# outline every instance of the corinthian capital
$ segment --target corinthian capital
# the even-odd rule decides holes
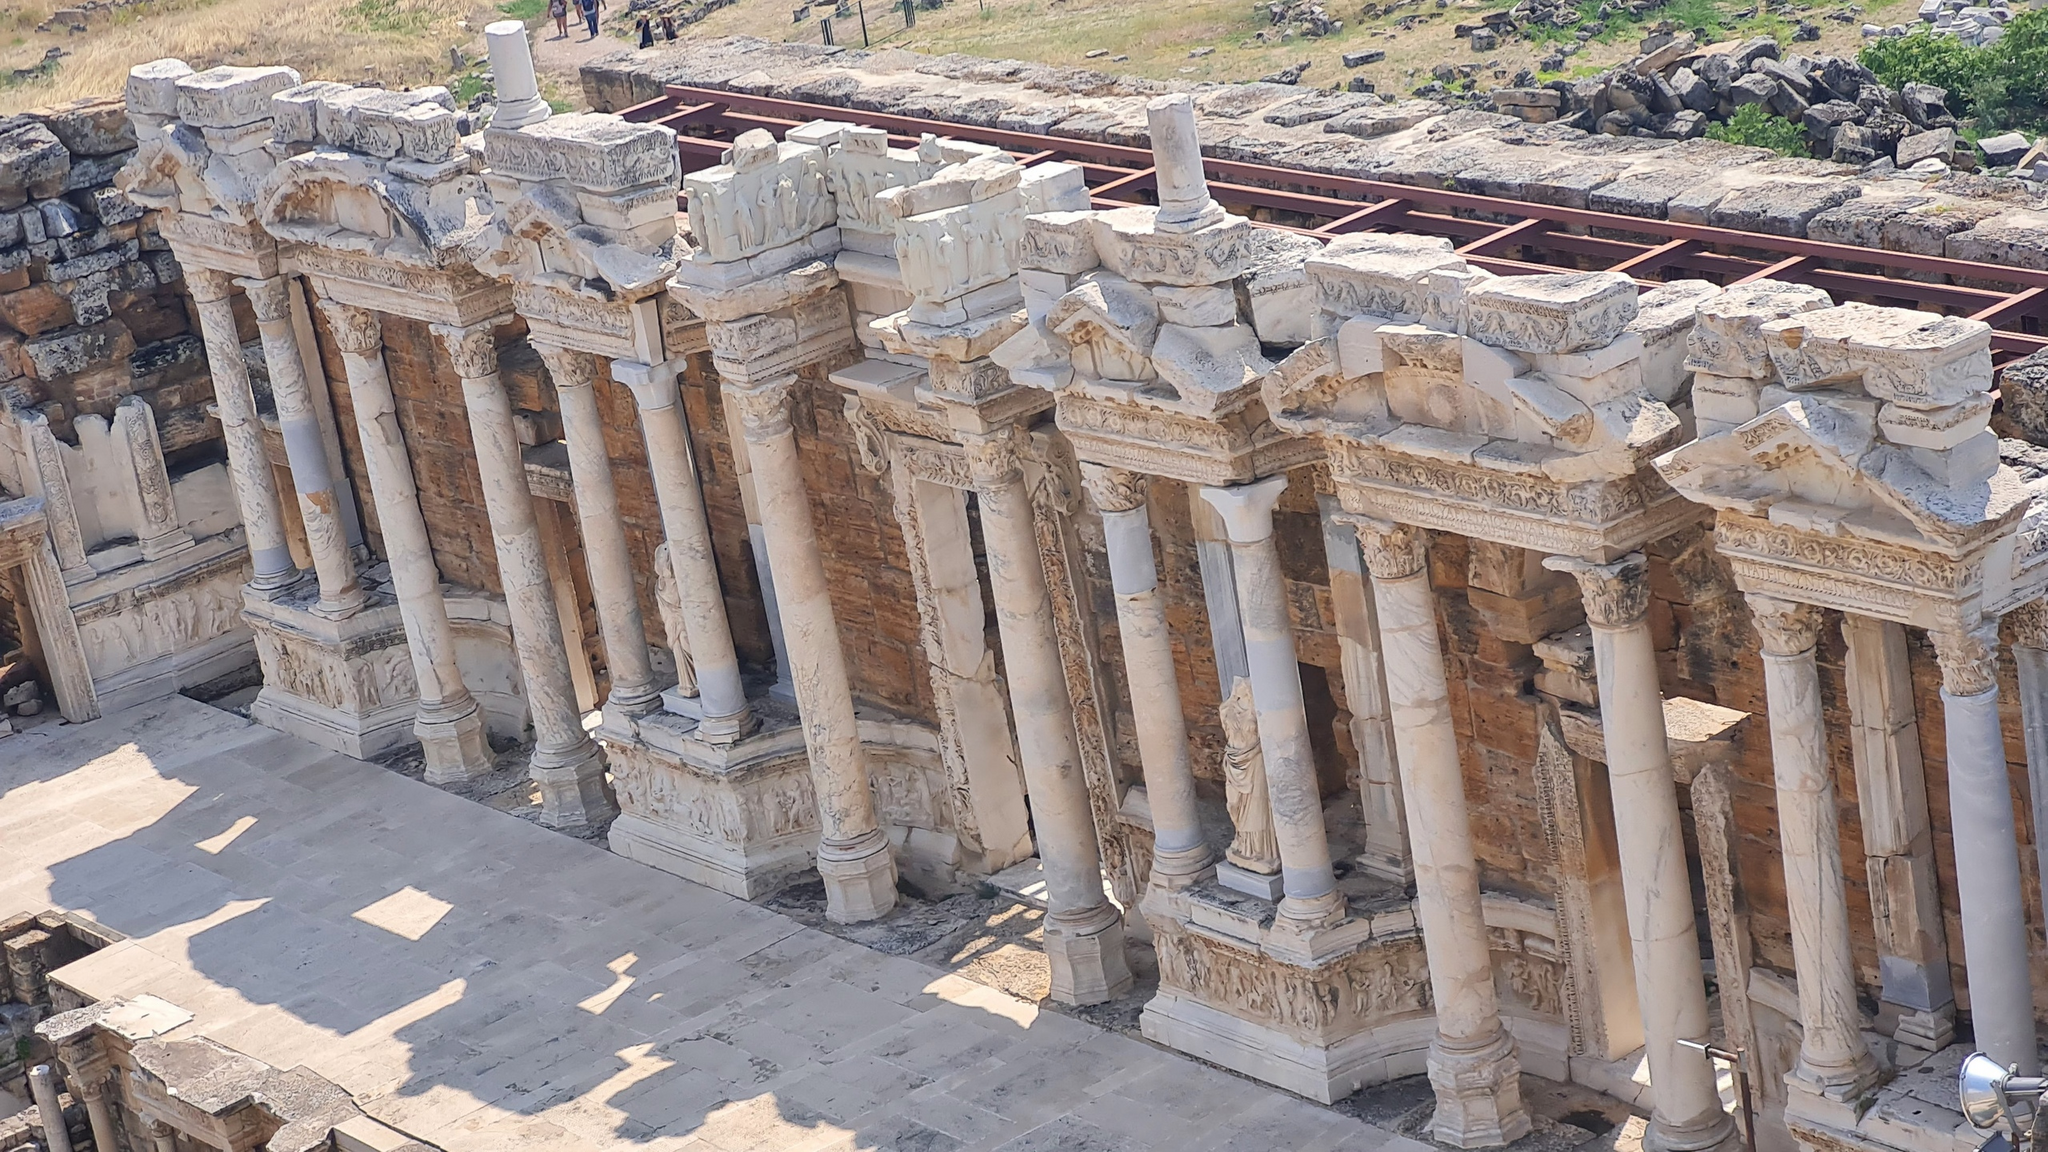
[[[996,433],[963,435],[962,444],[971,480],[979,491],[988,491],[1007,487],[1022,482],[1022,466],[1012,429],[1006,428]]]
[[[498,370],[498,358],[494,330],[511,318],[497,317],[476,324],[468,325],[433,324],[430,329],[445,347],[459,376],[467,381],[493,376]]]
[[[287,320],[289,313],[289,296],[285,276],[275,276],[264,278],[241,278],[234,281],[241,286],[259,323],[267,323]]]
[[[2036,600],[2020,606],[2007,614],[2006,619],[2011,624],[2014,644],[2018,646],[2048,650],[2048,600]]]
[[[1821,610],[1813,605],[1785,600],[1766,595],[1752,594],[1747,597],[1752,615],[1752,623],[1760,637],[1763,651],[1769,655],[1790,657],[1809,653],[1815,646],[1822,621]]]
[[[1544,566],[1553,571],[1570,573],[1577,579],[1589,621],[1599,628],[1626,628],[1641,622],[1646,616],[1649,599],[1646,558],[1638,551],[1608,564],[1597,564],[1574,557],[1554,556],[1545,559]]]
[[[1423,571],[1427,563],[1427,534],[1423,529],[1354,513],[1336,513],[1333,518],[1354,528],[1362,555],[1372,577],[1381,580],[1398,580],[1414,576]]]
[[[1148,494],[1148,482],[1145,474],[1098,464],[1083,462],[1080,467],[1084,487],[1096,508],[1103,512],[1128,512],[1142,507],[1146,502]]]
[[[215,269],[199,268],[187,268],[184,273],[188,292],[197,303],[204,304],[221,301],[232,295],[235,279],[229,274]]]
[[[358,355],[371,355],[381,350],[381,320],[375,311],[326,299],[317,305],[327,321],[331,336],[339,350],[345,354]]]
[[[729,386],[720,393],[723,399],[737,407],[741,418],[743,436],[750,443],[768,443],[790,434],[794,390],[798,377],[787,374],[762,384],[747,387]]]
[[[552,345],[535,344],[535,350],[541,358],[556,388],[590,387],[597,375],[597,357],[587,352]]]
[[[1996,618],[1983,619],[1971,627],[1951,629],[1929,629],[1942,675],[1944,691],[1951,696],[1961,697],[1978,695],[1996,689],[1998,670],[1998,622]]]

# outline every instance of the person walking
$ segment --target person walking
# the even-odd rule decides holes
[[[550,0],[548,12],[557,25],[558,33],[554,39],[566,39],[568,35],[567,28],[568,0]]]
[[[588,32],[587,40],[595,40],[599,35],[599,15],[603,8],[603,0],[577,0],[581,14],[586,24]]]

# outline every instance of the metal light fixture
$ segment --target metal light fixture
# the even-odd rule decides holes
[[[2037,1135],[2036,1127],[2042,1115],[2040,1100],[2048,1091],[2048,1078],[2018,1076],[2016,1065],[2008,1069],[1982,1052],[1970,1054],[1958,1071],[1958,1087],[1961,1110],[1972,1126],[1981,1129],[1999,1129],[2015,1149],[2032,1145]]]

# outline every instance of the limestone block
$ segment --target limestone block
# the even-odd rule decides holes
[[[1990,327],[1981,321],[1854,303],[1767,322],[1758,330],[1774,366],[1789,388],[1831,387],[1859,382],[1868,395],[1910,408],[1935,409],[1972,401],[1991,388]]]
[[[1190,326],[1213,326],[1233,324],[1238,317],[1236,296],[1228,286],[1213,285],[1196,287],[1155,287],[1151,290],[1162,320],[1171,323]]]
[[[1075,165],[1056,161],[1047,161],[1032,166],[1024,171],[1020,185],[1026,213],[1033,214],[1056,211],[1086,211],[1092,207],[1082,168]]]
[[[130,113],[169,118],[177,117],[179,95],[177,85],[180,80],[194,74],[194,70],[182,60],[163,58],[132,67],[124,87],[125,102]]]
[[[137,141],[122,100],[114,97],[89,97],[29,113],[32,117],[43,123],[74,156],[107,156],[120,153],[136,147]]]
[[[1027,218],[1019,253],[1023,268],[1077,275],[1099,268],[1101,261],[1095,244],[1092,223],[1094,213],[1081,211],[1057,211],[1031,215]]]
[[[1545,353],[1578,352],[1611,344],[1637,315],[1637,291],[1632,279],[1621,273],[1597,272],[1500,277],[1470,288],[1466,297],[1466,332],[1484,343],[1524,352]]]
[[[1949,449],[1987,429],[1993,405],[1991,394],[1985,393],[1976,399],[1937,409],[1916,409],[1888,403],[1879,411],[1878,428],[1890,442],[1903,446],[1931,449]]]
[[[282,143],[312,143],[319,140],[318,109],[323,99],[339,96],[352,90],[350,85],[329,81],[312,81],[283,90],[271,98],[272,138]]]
[[[1271,369],[1272,365],[1261,355],[1256,334],[1247,326],[1193,327],[1170,323],[1161,325],[1151,353],[1152,366],[1160,379],[1176,389],[1182,402],[1203,411],[1217,411],[1257,386],[1258,377]]]
[[[1696,420],[1704,424],[1711,421],[1717,428],[1731,428],[1746,423],[1760,415],[1758,382],[1748,377],[1728,377],[1696,372],[1693,379],[1692,398]]]
[[[830,189],[834,195],[839,226],[850,233],[864,233],[884,238],[883,251],[894,253],[895,215],[879,197],[885,191],[919,182],[936,171],[935,166],[922,160],[917,150],[889,148],[886,130],[852,126],[840,134],[839,145],[828,157],[827,168]]]
[[[1263,344],[1301,345],[1313,337],[1318,305],[1317,291],[1306,275],[1306,259],[1323,251],[1321,240],[1275,229],[1259,229],[1255,234],[1254,250],[1240,281],[1251,305],[1251,321]]]
[[[459,154],[459,135],[454,132],[452,101],[445,88],[435,87],[408,92],[394,92],[369,88],[352,88],[339,92],[327,91],[316,98],[316,129],[321,139],[337,147],[389,160],[404,155],[420,160],[441,161]],[[445,119],[435,117],[436,111],[445,115]]]
[[[1052,306],[1075,286],[1076,278],[1065,274],[1026,269],[1019,273],[1019,286],[1027,311],[1034,322],[1043,322]]]
[[[991,155],[944,167],[928,178],[913,184],[886,190],[876,197],[897,219],[904,219],[941,210],[994,200],[1019,188],[1023,170],[1005,155]]]
[[[683,183],[689,199],[689,220],[698,246],[716,263],[730,263],[801,241],[818,231],[836,225],[837,210],[826,186],[823,151],[810,145],[778,143],[766,131],[755,129],[742,134],[731,151],[732,162],[690,174]]]
[[[1988,480],[1997,473],[2000,463],[1997,438],[1990,430],[1984,429],[1964,439],[1953,447],[1943,449],[1919,447],[1906,448],[1909,458],[1938,483],[1950,489],[1965,488]]]
[[[1013,187],[995,192],[990,198],[921,213],[897,220],[896,256],[904,283],[921,305],[957,300],[974,291],[1012,279],[1019,269],[1018,251],[1023,229],[1022,201]],[[917,185],[883,194],[885,201],[897,193],[915,193],[928,185]]]
[[[1686,372],[1684,365],[1688,341],[1699,306],[1721,293],[1721,287],[1704,280],[1680,280],[1666,283],[1638,297],[1638,315],[1626,329],[1643,340],[1642,374],[1644,386],[1650,394],[1668,403],[1675,399],[1684,387]]]
[[[175,83],[178,95],[177,116],[186,123],[199,128],[234,128],[270,119],[271,98],[278,93],[298,85],[302,79],[296,70],[282,66],[244,67],[223,65],[179,78]]]
[[[1140,381],[1153,378],[1149,359],[1160,323],[1160,307],[1152,292],[1113,273],[1097,272],[1083,278],[1079,284],[1051,307],[1045,320],[1049,330],[1075,347],[1077,371],[1096,379]]]
[[[1423,315],[1429,288],[1428,273],[1439,270],[1463,270],[1469,267],[1448,239],[1404,234],[1373,234],[1340,237],[1305,263],[1305,271],[1316,288],[1324,309],[1347,316],[1361,313],[1390,317]]]
[[[857,127],[849,121],[821,120],[807,122],[789,129],[784,134],[785,141],[816,146],[828,150],[839,146],[847,131]]]
[[[578,113],[557,115],[513,131],[484,131],[484,162],[493,171],[531,181],[566,180],[582,191],[608,194],[649,185],[677,186],[676,132],[664,126],[632,123],[607,114]]]
[[[1735,286],[1699,304],[1684,366],[1689,371],[1762,380],[1772,377],[1776,372],[1759,329],[1767,322],[1831,306],[1833,301],[1822,289],[1770,280],[1762,280]]]
[[[1130,207],[1092,213],[1090,220],[1096,250],[1105,266],[1128,278],[1152,284],[1194,286],[1225,283],[1237,278],[1250,256],[1253,226],[1242,217],[1224,216],[1216,222],[1190,231],[1166,231],[1157,227],[1156,208]]]
[[[44,125],[24,118],[17,118],[0,126],[0,187],[14,190],[18,198],[22,189],[27,189],[29,195],[54,195],[62,191],[62,185],[71,167],[71,156],[52,132]]]
[[[1384,360],[1380,329],[1394,322],[1385,316],[1360,315],[1345,321],[1336,333],[1337,353],[1340,370],[1346,377],[1357,378],[1383,371]]]
[[[1516,377],[1505,382],[1517,417],[1519,439],[1543,439],[1575,445],[1584,443],[1593,431],[1593,417],[1588,407],[1568,393],[1539,378]]]

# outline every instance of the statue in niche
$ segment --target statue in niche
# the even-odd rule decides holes
[[[1225,856],[1231,864],[1257,874],[1270,876],[1278,872],[1280,864],[1278,846],[1272,820],[1262,752],[1256,725],[1256,713],[1249,679],[1239,677],[1220,707],[1220,717],[1225,736],[1224,766],[1227,809],[1236,834]]]
[[[697,696],[697,688],[682,609],[680,594],[667,542],[656,547],[653,559],[656,599],[666,642],[674,658],[678,680],[676,688],[679,695],[689,697]]]

